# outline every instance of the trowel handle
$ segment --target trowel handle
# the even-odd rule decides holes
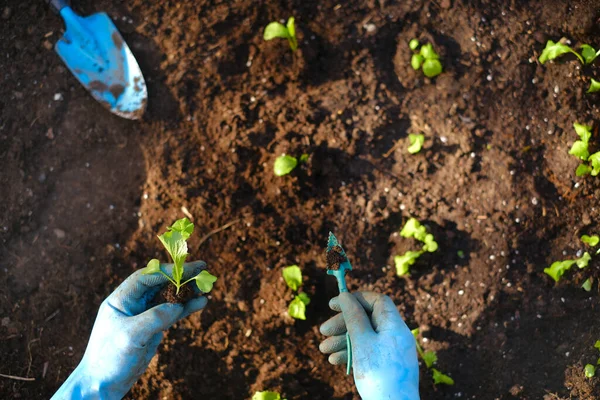
[[[45,0],[46,2],[55,13],[59,14],[61,10],[65,7],[71,7],[71,5],[70,0]]]

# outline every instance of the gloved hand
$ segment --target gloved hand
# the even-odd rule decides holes
[[[91,335],[89,342],[81,362],[52,398],[53,400],[64,399],[72,400],[83,399],[121,399],[143,373],[154,355],[163,336],[162,332],[179,320],[205,307],[207,300],[204,296],[194,298],[183,304],[175,304],[165,303],[149,308],[152,298],[169,282],[162,274],[144,275],[138,270],[130,276],[101,304]],[[206,268],[206,264],[200,261],[185,264],[183,279],[188,279]],[[172,264],[163,264],[160,268],[171,277]]]
[[[330,308],[341,313],[326,321],[320,328],[321,333],[329,337],[322,342],[319,347],[321,352],[329,355],[329,363],[336,365],[347,363],[348,354],[346,348],[346,331],[350,335],[353,357],[353,373],[357,389],[363,400],[412,400],[419,399],[419,370],[415,340],[393,302],[388,296],[372,292],[357,292],[352,294],[344,292],[329,301]]]

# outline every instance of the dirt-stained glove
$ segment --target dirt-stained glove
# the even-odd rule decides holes
[[[320,328],[321,333],[329,337],[319,345],[321,353],[330,354],[329,361],[333,365],[346,364],[348,355],[346,348],[346,332],[350,334],[353,358],[353,371],[356,387],[363,400],[412,400],[419,399],[419,370],[415,340],[393,302],[388,296],[372,292],[356,292],[354,293],[342,293],[329,301],[330,308],[341,313],[326,321]]]
[[[66,399],[70,400],[87,399],[121,399],[143,373],[154,355],[163,336],[163,332],[179,320],[205,307],[208,301],[204,296],[196,297],[184,304],[176,304],[164,303],[150,308],[153,298],[169,281],[161,274],[143,275],[139,269],[130,276],[101,304],[91,335],[89,342],[81,362],[51,399]],[[201,261],[184,264],[185,271],[183,279],[190,278],[206,268],[206,264]],[[167,275],[171,276],[172,264],[165,264],[160,267]]]

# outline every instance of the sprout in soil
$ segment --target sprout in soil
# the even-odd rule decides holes
[[[594,78],[591,78],[591,81],[589,89],[588,88],[587,93],[594,93],[600,91],[600,82],[596,81]]]
[[[424,351],[418,341],[419,329],[417,328],[411,331],[415,339],[418,354],[424,362],[427,368],[431,369],[434,382],[435,385],[439,384],[454,385],[454,380],[450,377],[444,374],[432,366],[437,363],[438,359],[435,351]]]
[[[288,174],[296,168],[299,162],[303,163],[307,162],[309,158],[309,154],[302,154],[299,160],[295,157],[283,154],[276,159],[274,165],[274,174],[277,176],[283,176]]]
[[[203,270],[197,275],[182,283],[181,281],[184,273],[184,264],[188,254],[187,240],[193,232],[195,226],[186,217],[175,222],[172,226],[168,227],[166,232],[158,236],[159,239],[173,260],[172,278],[161,270],[159,259],[151,259],[142,271],[143,274],[152,274],[159,273],[165,276],[176,288],[176,295],[178,295],[181,287],[194,280],[198,288],[202,293],[209,293],[212,289],[214,283],[218,278]]]
[[[289,305],[288,310],[288,314],[292,317],[296,319],[306,320],[306,307],[310,302],[310,298],[306,293],[302,292],[297,294]],[[300,269],[297,265],[294,265],[283,268],[282,273],[285,282],[292,291],[297,292],[302,284],[302,274]]]
[[[425,139],[424,135],[422,134],[409,134],[409,139],[410,145],[408,148],[408,152],[411,154],[416,154],[420,152],[423,146]]]
[[[264,40],[268,41],[277,38],[287,39],[291,50],[295,52],[298,48],[298,44],[296,36],[295,25],[295,21],[293,16],[288,19],[286,26],[278,22],[272,22],[267,25],[264,31]]]
[[[543,64],[550,60],[554,60],[560,56],[569,53],[573,54],[585,65],[585,59],[578,53],[566,44],[560,42],[560,41],[556,43],[549,39],[545,48],[539,58],[540,63]]]
[[[424,244],[420,251],[408,251],[402,255],[398,255],[394,257],[397,275],[400,276],[408,275],[410,268],[423,253],[428,252],[435,252],[438,248],[438,244],[435,240],[433,235],[427,232],[426,227],[422,225],[416,218],[410,218],[405,224],[400,233],[402,237],[409,238],[415,238]]]
[[[414,70],[422,69],[425,76],[429,78],[432,78],[438,75],[442,72],[442,65],[439,60],[439,56],[435,51],[431,43],[427,43],[421,47],[420,51],[417,51],[420,44],[417,39],[413,39],[409,42],[409,46],[413,53],[411,60],[411,65]]]
[[[251,400],[282,400],[281,396],[279,393],[270,391],[264,391],[262,392],[255,392]]]
[[[591,174],[592,176],[596,176],[600,174],[600,152],[597,152],[591,155],[589,149],[589,142],[592,136],[592,126],[584,125],[578,123],[574,123],[574,127],[576,132],[580,138],[580,140],[575,141],[569,152],[569,154],[576,156],[583,161],[576,170],[576,175],[579,177]]]

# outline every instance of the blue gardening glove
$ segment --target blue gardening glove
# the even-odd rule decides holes
[[[101,304],[91,335],[89,342],[81,362],[52,398],[53,400],[64,399],[74,400],[79,399],[121,399],[143,373],[154,355],[163,336],[163,332],[179,320],[205,307],[208,300],[204,297],[197,297],[184,304],[173,304],[165,303],[149,308],[152,299],[169,282],[162,274],[144,275],[138,270],[130,276]],[[200,261],[185,264],[183,279],[188,279],[206,268],[206,264]],[[171,276],[172,264],[165,264],[160,267],[167,275]]]
[[[345,333],[349,332],[353,356],[353,371],[356,387],[363,400],[412,400],[419,399],[419,370],[415,340],[393,302],[388,296],[372,292],[357,292],[352,294],[342,293],[329,301],[330,308],[341,313],[326,321],[320,328],[321,333],[329,337],[322,342],[319,347],[321,352],[329,355],[329,362],[334,365],[345,364],[347,360],[346,340]]]

